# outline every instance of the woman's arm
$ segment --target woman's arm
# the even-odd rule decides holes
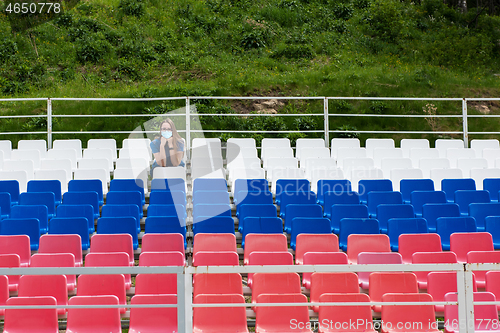
[[[169,149],[171,162],[173,166],[179,166],[182,160],[184,152],[183,150],[179,150],[179,152],[175,147],[176,145],[174,144],[173,137],[171,141],[169,141]]]
[[[165,167],[166,165],[166,158],[165,147],[167,140],[164,138],[162,137],[158,140],[160,140],[160,145],[159,152],[153,154],[157,164],[161,167]]]

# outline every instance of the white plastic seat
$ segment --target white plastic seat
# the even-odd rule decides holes
[[[369,179],[384,179],[382,170],[375,168],[371,168],[367,169],[355,169],[351,170],[351,186],[353,191],[358,191],[358,183],[360,180]]]
[[[122,141],[122,149],[135,149],[148,150],[148,151],[150,155],[152,154],[150,145],[152,141],[148,138],[127,138]]]
[[[381,160],[385,158],[403,158],[403,150],[400,148],[375,148],[373,152],[373,157],[375,165],[375,167],[380,168],[381,168]]]
[[[0,140],[0,150],[3,151],[5,160],[9,160],[11,158],[12,144],[10,140]]]
[[[432,179],[434,183],[435,188],[436,192],[441,190],[441,181],[444,179],[458,179],[463,178],[463,175],[462,170],[455,168],[451,168],[449,169],[431,169],[430,174],[430,179]]]
[[[74,149],[76,152],[76,158],[81,160],[82,156],[82,145],[81,140],[77,139],[70,139],[68,140],[55,140],[53,143],[53,147],[51,147],[55,150],[59,150]]]
[[[485,148],[484,150],[483,148],[483,158],[487,160],[488,164],[488,168],[495,168],[495,160],[499,158],[500,158],[500,149]]]
[[[410,150],[413,148],[421,148],[425,149],[426,148],[430,148],[429,140],[425,139],[402,139],[400,143],[400,146],[403,151],[403,156],[407,158],[410,157]]]
[[[198,168],[210,168],[214,171],[218,169],[222,169],[223,167],[223,162],[222,157],[215,157],[211,158],[203,157],[199,157],[195,158],[191,158],[191,166],[192,170]]]
[[[488,162],[486,159],[482,158],[477,158],[473,159],[458,159],[457,162],[457,168],[461,169],[463,174],[464,179],[465,178],[469,178],[470,177],[470,173],[472,169],[484,169],[488,168]]]
[[[395,148],[395,144],[393,139],[389,138],[368,138],[365,143],[365,147],[367,151],[367,157],[369,157],[373,158],[373,153],[375,148]]]
[[[215,170],[211,168],[195,168],[197,169],[192,169],[191,176],[192,180],[199,178],[219,178],[226,179],[225,169],[215,169]]]
[[[41,154],[39,150],[33,149],[29,150],[25,149],[27,150],[13,150],[11,153],[11,161],[20,161],[29,160],[33,161],[33,165],[34,169],[40,169],[41,161]]]
[[[424,179],[425,178],[430,178],[430,170],[433,169],[449,169],[450,167],[450,163],[448,159],[446,158],[422,158],[419,162],[419,167],[422,171]]]
[[[4,160],[3,170],[6,171],[25,171],[26,173],[27,179],[28,181],[34,179],[34,162],[31,160],[6,160],[5,162]]]
[[[53,169],[47,170],[41,169],[35,171],[35,179],[38,180],[59,180],[61,184],[61,193],[63,194],[68,191],[68,184],[67,171],[63,169]]]
[[[77,160],[82,158],[83,157],[78,157],[78,151],[72,148],[62,149],[52,149],[47,152],[47,159],[58,160],[69,159],[71,162],[71,167],[72,171],[76,170],[77,168]],[[80,152],[80,156],[82,154],[81,150]]]
[[[26,192],[27,190],[27,182],[31,179],[28,179],[27,171],[25,170],[1,170],[0,173],[0,180],[17,180],[19,183],[19,191],[22,192]]]
[[[337,152],[339,148],[360,148],[360,140],[356,138],[333,138],[331,141],[331,146],[330,144],[331,150],[331,157],[336,158],[337,158]]]
[[[468,148],[448,148],[446,152],[446,157],[449,159],[451,168],[457,168],[457,160],[460,159],[465,159],[467,158],[472,159],[477,157],[476,155],[476,151],[472,149]]]
[[[483,190],[483,180],[486,178],[500,178],[500,169],[471,169],[470,172],[470,178],[474,179],[476,184],[476,189],[479,190]]]
[[[46,158],[47,150],[47,144],[45,140],[20,140],[18,143],[18,150],[38,150],[40,153],[40,158]]]
[[[130,158],[128,159],[135,158],[142,158],[148,161],[148,162],[152,160],[152,154],[150,149],[144,148],[140,149],[136,148],[121,148],[119,152],[119,158]]]
[[[495,139],[472,139],[470,145],[471,149],[475,150],[476,152],[476,156],[479,158],[483,157],[482,156],[483,149],[489,148],[492,149],[500,149],[499,140]]]
[[[343,167],[341,168],[344,173],[344,174],[349,176],[351,174],[351,170],[356,169],[371,169],[375,168],[374,162],[372,158],[348,158],[343,161]]]
[[[267,159],[267,177],[268,181],[272,181],[273,177],[272,175],[273,175],[274,170],[282,169],[297,168],[298,168],[298,161],[296,158],[292,157],[288,157],[280,158],[276,157],[272,157]]]
[[[317,183],[319,180],[336,179],[345,179],[344,173],[343,173],[341,169],[337,168],[332,168],[334,169],[327,169],[329,170],[321,169],[313,170],[310,175],[311,179],[306,177],[310,182],[311,186],[311,191],[315,192],[316,194],[317,190]]]
[[[182,178],[185,182],[186,180],[186,169],[183,167],[177,166],[179,167],[157,167],[153,169],[153,178],[155,179]]]
[[[437,139],[435,142],[435,147],[440,153],[440,157],[442,158],[447,157],[447,149],[451,148],[462,149],[464,148],[464,144],[463,140],[459,139]]]
[[[123,168],[121,169],[116,169],[114,172],[114,179],[141,179],[143,183],[144,187],[144,193],[148,193],[148,169],[146,168]]]
[[[335,161],[335,159],[328,157],[326,158],[309,158],[303,161],[300,166],[301,168],[305,169],[305,175],[307,179],[311,179],[311,174],[317,170],[322,170],[329,171],[327,170],[337,169],[337,165]]]
[[[390,179],[392,182],[394,191],[399,191],[400,189],[400,183],[402,179],[422,179],[423,175],[422,170],[418,169],[413,169],[407,168],[409,169],[393,169],[391,170]]]
[[[83,159],[104,159],[108,160],[108,165],[109,165],[107,169],[110,170],[114,169],[114,161],[113,152],[112,150],[108,148],[104,148],[100,149],[90,148],[92,149],[85,149],[83,152]]]
[[[4,169],[3,168],[4,157],[4,153],[1,149],[0,152],[0,170]]]
[[[202,144],[198,141],[192,141],[197,143],[197,145],[192,147],[191,152],[191,158],[222,158],[222,154],[221,145],[220,141],[206,141],[206,144]]]
[[[111,150],[112,158],[113,163],[117,158],[117,149],[116,140],[114,139],[89,139],[87,143],[87,149],[109,149]]]
[[[272,158],[294,158],[293,152],[292,148],[288,147],[284,147],[280,148],[270,147],[271,148],[266,148],[265,153],[265,157],[263,160],[263,168],[267,170],[268,166],[268,160]]]
[[[230,184],[232,191],[233,189],[233,185],[236,179],[265,179],[265,170],[262,168],[254,168],[250,169],[246,168],[234,168],[229,175],[229,186]]]
[[[266,157],[266,150],[269,148],[291,148],[290,141],[288,138],[264,138],[263,140],[262,138],[261,149],[261,157],[262,161],[264,161]],[[293,156],[293,151],[292,153],[292,158]]]
[[[107,175],[110,173],[105,170],[106,169],[77,169],[74,173],[74,178],[75,180],[82,179],[84,180],[89,179],[98,179],[102,181],[103,194],[106,194],[108,191],[108,183],[107,179],[108,179]]]
[[[277,180],[282,179],[305,179],[305,174],[303,169],[297,168],[289,168],[287,169],[277,169],[273,170],[273,178],[271,186],[271,191],[274,195],[276,192],[276,184]]]
[[[118,158],[116,162],[115,169],[148,169],[148,173],[149,171],[149,163],[145,159],[139,158]]]
[[[240,157],[242,158],[249,157],[258,157],[255,139],[251,138],[228,138],[226,146],[226,158],[227,164],[234,160]],[[250,156],[242,152],[244,151],[253,153]],[[253,156],[254,152],[256,156]]]
[[[307,149],[314,148],[326,148],[324,139],[320,138],[300,138],[296,140],[296,148],[295,157],[299,159],[300,160],[302,156],[302,149],[309,150]],[[330,154],[329,150],[328,149],[328,154]]]
[[[348,158],[365,158],[367,157],[367,153],[365,148],[353,148],[341,147],[337,149],[337,153],[336,157],[337,165],[341,168],[343,168],[343,161]]]
[[[412,164],[411,159],[407,158],[385,158],[381,160],[381,168],[383,172],[385,178],[391,178],[391,171],[394,169],[410,169],[412,168]]]
[[[107,180],[108,183],[110,180],[110,172],[113,171],[109,169],[109,160],[107,159],[101,159],[97,158],[93,159],[88,159],[84,158],[78,161],[78,168],[79,170],[86,169],[102,169],[106,170]]]
[[[316,158],[330,158],[330,151],[329,149],[325,147],[321,148],[316,148],[313,147],[305,149],[307,148],[302,149],[301,157],[299,159],[301,168],[305,168],[305,161],[309,159]]]
[[[256,157],[251,157],[253,158],[237,158],[233,160],[229,163],[227,165],[227,170],[230,177],[231,175],[232,170],[237,169],[246,169],[261,168],[261,162],[260,158]]]
[[[435,158],[439,158],[439,152],[437,149],[433,148],[412,148],[410,151],[410,158],[412,162],[414,168],[418,168],[420,159],[427,158],[425,159]]]

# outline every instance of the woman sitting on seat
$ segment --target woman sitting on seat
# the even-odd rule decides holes
[[[161,127],[160,136],[151,142],[150,146],[155,159],[151,167],[151,171],[156,167],[167,167],[186,166],[182,160],[184,155],[184,142],[178,133],[171,119],[168,118],[160,124],[160,129]]]

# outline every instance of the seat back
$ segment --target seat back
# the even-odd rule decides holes
[[[358,254],[362,252],[391,252],[390,245],[389,237],[384,234],[373,235],[367,234],[352,234],[348,236],[347,247],[347,253],[348,259],[350,264],[356,264],[358,259]]]
[[[81,239],[79,235],[75,234],[66,234],[62,235],[54,234],[49,234],[47,235],[42,235],[40,238],[40,242],[39,253],[55,254],[56,253],[70,253],[74,255],[76,267],[82,266],[82,260],[83,262]]]
[[[342,252],[308,252],[304,254],[303,261],[303,265],[329,265],[348,264],[348,260],[346,254]],[[302,283],[305,288],[310,289],[311,285],[311,275],[314,273],[303,273]]]
[[[422,217],[426,219],[429,232],[436,232],[436,219],[439,217],[460,217],[460,211],[459,206],[455,203],[429,203],[422,206]]]
[[[119,308],[72,308],[68,310],[67,329],[68,332],[78,332],[82,331],[87,332],[99,331],[101,330],[112,333],[121,333],[121,325]],[[85,296],[73,296],[69,301],[69,305],[116,305],[120,304],[117,296],[111,295],[89,295]],[[92,321],[88,319],[92,317]]]
[[[194,308],[193,323],[193,327],[195,331],[208,333],[227,332],[248,332],[246,317],[246,312],[244,307],[199,307]],[[236,294],[218,295],[199,294],[194,299],[194,304],[219,303],[235,303],[240,304],[245,302],[243,295]]]
[[[415,252],[412,257],[412,264],[435,263],[457,263],[457,257],[455,253],[451,252]],[[417,277],[417,281],[420,289],[427,289],[427,277],[430,272],[426,271],[418,271],[414,272]]]
[[[458,262],[467,262],[467,255],[469,251],[494,251],[493,241],[490,233],[484,232],[475,232],[470,233],[455,233],[450,236],[450,250],[455,253],[456,253]]]
[[[312,272],[310,286],[310,298],[311,302],[318,302],[323,294],[334,293],[350,294],[351,293],[358,294],[360,290],[359,285],[358,276],[352,272],[318,272],[313,274]],[[316,312],[320,311],[320,306],[312,306],[312,309]]]
[[[22,275],[19,280],[19,284],[18,297],[45,296],[55,297],[58,306],[63,306],[68,304],[68,293],[66,275]],[[67,309],[57,309],[57,313],[61,315],[66,313]]]
[[[131,234],[94,234],[91,238],[90,252],[124,252],[128,254],[130,261],[130,265],[133,266],[134,262],[134,252],[132,238]]]
[[[401,331],[398,328],[398,323],[405,323],[404,328],[404,332],[439,332],[435,318],[435,313],[433,305],[429,304],[416,304],[412,305],[382,305],[382,320],[384,324],[385,331]],[[432,302],[433,300],[431,295],[427,294],[411,293],[406,294],[390,293],[382,295],[382,302]]]
[[[370,305],[358,305],[354,306],[346,305],[341,306],[319,306],[319,322],[322,323],[362,323],[362,325],[344,325],[343,329],[340,325],[328,325],[328,332],[368,332],[372,333],[376,332],[373,328],[373,323]],[[319,302],[337,302],[341,303],[350,302],[370,302],[369,296],[365,294],[355,293],[348,294],[326,293],[319,297]]]
[[[58,332],[59,328],[56,308],[37,308],[33,309],[6,309],[5,311],[4,332],[30,332],[51,333]],[[15,297],[9,298],[6,302],[6,306],[40,306],[47,305],[56,306],[57,302],[55,298],[50,296],[33,296],[31,297]]]
[[[434,191],[434,182],[430,179],[402,179],[400,182],[400,191],[402,195],[404,203],[410,203],[411,199],[411,193],[414,191]]]
[[[28,235],[0,235],[0,254],[17,254],[20,259],[20,263],[21,267],[25,267],[29,266],[31,255],[30,244],[30,240]]]
[[[410,272],[373,272],[369,278],[369,294],[371,301],[378,302],[382,300],[382,296],[387,293],[418,293],[417,276]],[[381,312],[381,306],[374,305],[372,309],[376,312]]]
[[[87,218],[81,217],[56,217],[50,220],[48,234],[75,234],[79,235],[81,240],[82,246],[82,250],[87,250],[90,246],[90,242],[88,226],[88,222]]]
[[[280,307],[259,307],[257,312],[256,321],[256,331],[269,332],[287,332],[294,328],[294,323],[309,323],[309,316],[307,306],[301,305],[300,306]],[[307,302],[307,298],[305,295],[298,293],[284,294],[267,294],[259,295],[257,299],[257,303],[302,303]],[[301,329],[300,332],[313,332],[307,328],[305,329]]]
[[[145,332],[158,331],[177,332],[178,328],[177,317],[177,310],[174,306],[173,308],[132,308],[130,311],[130,321],[129,332]],[[177,304],[177,297],[174,295],[135,295],[131,300],[131,305],[142,304]]]
[[[255,273],[253,277],[252,288],[252,302],[257,302],[258,296],[262,294],[270,294],[301,293],[300,276],[296,273]],[[259,310],[257,307],[257,313]]]
[[[175,251],[180,252],[184,255],[185,254],[184,241],[184,237],[182,234],[174,233],[170,234],[166,233],[148,233],[143,236],[142,240],[141,253],[154,252],[162,252]]]
[[[493,330],[490,323],[498,321],[498,312],[496,306],[492,303],[487,305],[474,305],[474,329],[478,331],[484,331]],[[452,324],[458,322],[458,305],[445,305],[444,313],[445,321],[445,332],[457,332],[459,328]],[[495,294],[488,292],[473,292],[473,302],[496,302]],[[450,302],[457,302],[458,297],[456,292],[452,292],[445,295],[444,300]]]
[[[475,233],[477,230],[475,218],[467,216],[465,217],[441,217],[436,219],[437,226],[436,231],[440,236],[443,250],[450,250],[450,241],[452,233]],[[465,256],[460,256],[461,258],[465,258]]]
[[[394,251],[398,251],[398,244],[399,236],[403,234],[419,234],[428,232],[427,221],[423,218],[393,218],[388,220],[388,227],[387,232],[390,239],[391,249]]]
[[[109,295],[113,295],[117,297],[120,305],[126,305],[125,278],[123,274],[94,275],[87,275],[82,274],[78,278],[77,296],[86,296]],[[125,313],[125,308],[120,308],[120,313]],[[71,306],[71,299],[70,304]]]
[[[295,264],[302,264],[304,254],[308,252],[339,252],[339,246],[338,237],[333,234],[301,234],[296,237]]]
[[[32,256],[31,260],[30,267],[75,267],[75,256],[71,253],[37,253]],[[70,291],[74,290],[76,286],[76,275],[66,275],[67,288],[69,292]]]
[[[287,239],[284,234],[248,234],[245,239],[244,260],[244,265],[249,265],[249,257],[252,252],[256,251],[277,252],[281,252],[288,251]]]
[[[396,252],[362,252],[358,254],[357,264],[376,264],[380,265],[395,264],[402,264],[402,258],[400,254]],[[358,276],[361,288],[365,289],[369,289],[369,279],[371,272],[358,272]]]
[[[237,252],[236,245],[236,239],[234,234],[213,234],[199,233],[194,237],[193,256],[199,251],[224,251]]]

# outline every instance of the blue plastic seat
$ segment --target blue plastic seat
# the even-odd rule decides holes
[[[422,208],[422,213],[423,211],[422,217],[426,219],[427,223],[428,231],[432,233],[436,232],[436,219],[439,217],[460,217],[460,213],[458,204],[452,203],[436,204],[430,203],[432,204],[424,204]]]
[[[57,207],[56,212],[56,217],[82,217],[87,219],[88,223],[88,233],[90,234],[94,232],[95,228],[94,223],[95,225],[94,216],[94,210],[93,206],[89,204],[85,205],[86,204],[78,205],[62,204]]]
[[[441,217],[436,220],[437,226],[436,232],[440,235],[442,245],[442,249],[447,251],[450,250],[450,237],[452,233],[475,232],[477,231],[475,218],[471,217],[463,217]]]
[[[474,203],[490,203],[490,195],[488,191],[484,190],[456,190],[455,193],[455,203],[459,205],[461,216],[468,216],[469,212],[469,204]]]
[[[435,191],[433,180],[429,179],[402,179],[400,182],[400,191],[402,195],[404,203],[411,203],[411,192],[416,191]]]
[[[269,184],[267,180],[265,179],[236,179],[233,184],[233,192],[236,198],[237,193],[240,191],[262,191],[269,192]],[[235,204],[239,204],[238,202],[234,202]]]
[[[401,192],[393,191],[373,191],[368,193],[367,200],[367,204],[368,208],[369,216],[376,218],[376,209],[379,204],[402,204],[403,202],[402,196]]]
[[[232,216],[231,207],[229,204],[195,204],[193,210],[193,218],[196,219],[196,217],[201,216],[208,216],[212,217],[219,216],[227,216],[231,217]]]
[[[134,204],[116,205],[118,204],[107,204],[102,207],[101,214],[102,217],[124,217],[129,216],[133,217],[136,221],[137,232],[140,233],[141,229],[140,224],[140,210],[138,206]]]
[[[9,192],[0,192],[0,205],[1,219],[7,218],[10,216],[11,208],[11,196]]]
[[[138,235],[136,227],[136,220],[132,217],[100,217],[97,222],[97,234],[131,234],[133,241],[133,247],[135,251],[138,247]]]
[[[424,218],[393,218],[388,220],[388,234],[392,251],[398,251],[398,242],[400,234],[417,234],[428,233],[427,222]]]
[[[147,216],[145,223],[145,233],[179,233],[183,235],[184,239],[184,245],[187,249],[186,230],[186,223],[183,218],[180,222],[177,217],[159,216],[151,217],[153,216]]]
[[[336,204],[331,207],[332,212],[331,213],[331,226],[332,230],[335,234],[339,234],[340,228],[340,223],[341,219],[346,218],[369,218],[368,208],[366,205],[358,204]]]
[[[278,179],[276,182],[276,197],[275,201],[276,205],[281,206],[281,197],[283,193],[288,192],[310,192],[310,184],[309,180],[305,179]]]
[[[494,246],[495,250],[496,250],[500,249],[500,216],[489,216],[485,217],[485,231],[490,233],[492,236]]]
[[[277,217],[246,217],[243,224],[242,237],[241,245],[243,249],[245,245],[245,237],[249,234],[253,233],[260,234],[283,234],[283,220]]]
[[[84,191],[82,192],[76,191],[72,192],[66,192],[63,196],[63,204],[74,205],[91,205],[93,208],[94,219],[99,218],[99,206],[98,193],[94,191]],[[94,229],[93,224],[92,225],[92,229]]]
[[[483,181],[483,190],[485,190],[489,192],[490,196],[490,200],[493,202],[498,201],[500,188],[500,178],[485,178]]]
[[[56,217],[51,219],[49,223],[49,227],[48,234],[76,234],[80,235],[82,246],[82,250],[88,250],[90,246],[90,241],[88,229],[88,220],[83,217]]]
[[[97,179],[91,179],[89,180],[70,180],[68,184],[68,192],[96,192],[98,196],[98,206],[102,206],[104,202],[103,197],[103,189],[101,180]],[[98,215],[95,217],[98,218]],[[63,200],[64,202],[64,195]]]
[[[187,214],[186,209],[184,205],[176,204],[177,205],[172,204],[166,205],[154,205],[150,204],[147,209],[147,216],[150,217],[155,216],[153,217],[160,216],[173,216],[178,217],[182,219],[186,219],[187,218]]]
[[[319,218],[323,217],[322,211],[322,207],[317,204],[290,204],[286,206],[286,214],[284,227],[284,231],[289,234],[291,234],[292,220],[297,217],[306,217]]]
[[[193,181],[193,193],[197,191],[211,191],[215,190],[220,191],[228,191],[227,183],[225,179],[219,178],[213,178],[215,179],[207,178],[198,178]]]
[[[54,193],[50,192],[22,192],[19,197],[19,205],[44,205],[47,207],[48,217],[49,219],[55,217],[55,198]]]
[[[298,192],[286,192],[282,193],[281,198],[280,213],[280,217],[285,218],[286,214],[286,209],[287,205],[292,204],[316,204],[317,200],[315,192],[309,191],[300,191]]]
[[[347,251],[347,243],[349,235],[354,234],[379,234],[380,230],[379,223],[377,219],[362,218],[343,218],[340,220],[339,241],[339,245],[343,251]]]
[[[273,196],[271,192],[259,191],[239,191],[236,195],[234,202],[239,202],[236,206],[236,215],[238,218],[241,205],[246,204],[273,204]]]
[[[193,234],[195,235],[198,233],[230,233],[234,234],[235,230],[234,219],[228,216],[217,216],[213,217],[205,216],[197,216],[193,222]]]
[[[39,220],[36,218],[11,218],[0,221],[0,235],[28,235],[30,240],[30,247],[32,251],[38,250],[39,244],[40,235],[40,231]]]
[[[144,183],[142,179],[136,178],[138,179],[115,179],[111,180],[110,184],[110,188],[109,191],[138,191],[141,193],[142,199],[142,205],[146,204],[145,203]]]
[[[50,192],[54,193],[55,201],[56,206],[60,204],[62,200],[61,189],[61,182],[58,180],[30,180],[27,185],[27,192]]]
[[[230,199],[228,191],[212,190],[199,190],[193,193],[193,205],[198,204],[230,204]]]
[[[16,205],[11,207],[11,211],[10,218],[15,219],[36,218],[39,222],[39,228],[40,226],[39,234],[43,234],[47,233],[48,227],[48,216],[47,207],[44,205]]]
[[[292,219],[291,226],[291,234],[290,247],[295,250],[296,243],[296,239],[297,235],[305,233],[308,234],[331,234],[331,230],[330,223],[329,219],[321,217],[296,217]]]
[[[454,194],[456,190],[476,190],[476,185],[474,180],[470,178],[465,178],[461,179],[443,179],[441,182],[441,190],[446,193],[446,198],[448,202],[454,202]]]
[[[240,211],[239,218],[238,231],[242,232],[244,227],[244,222],[247,217],[277,217],[277,207],[273,204],[243,204],[239,206]]]
[[[139,214],[141,219],[143,216],[142,197],[140,191],[115,191],[113,192],[108,192],[106,199],[106,204],[124,205],[131,204],[139,206]]]
[[[358,193],[360,197],[360,203],[367,204],[368,193],[374,191],[393,191],[392,181],[388,179],[361,179],[358,184]]]
[[[186,206],[187,202],[186,200],[186,196],[185,192],[181,191],[156,191],[150,193],[149,204],[159,204],[163,205],[170,204],[180,204]]]
[[[324,216],[331,219],[332,213],[332,206],[338,204],[360,204],[360,199],[358,193],[353,191],[345,192],[336,192],[333,191],[325,193],[324,198]]]
[[[151,192],[160,191],[182,191],[186,192],[186,184],[183,178],[171,178],[169,179],[152,179],[151,182]]]
[[[445,193],[442,191],[413,191],[411,194],[411,205],[413,206],[416,217],[422,217],[422,208],[424,204],[435,203],[445,203],[447,202]]]
[[[389,219],[394,218],[411,218],[415,217],[413,206],[409,204],[382,204],[377,207],[377,218],[379,222],[380,230],[381,233],[387,233],[387,224]]]
[[[352,190],[351,183],[348,179],[328,180],[322,179],[317,181],[317,203],[324,206],[324,195],[328,192],[338,192],[336,193],[351,192]]]
[[[11,197],[11,204],[14,205],[18,204],[20,191],[19,188],[19,182],[16,180],[0,180],[0,192],[6,192],[10,193]]]
[[[490,216],[500,216],[500,203],[471,203],[469,206],[469,216],[475,218],[476,223],[477,231],[485,231],[485,217]]]

